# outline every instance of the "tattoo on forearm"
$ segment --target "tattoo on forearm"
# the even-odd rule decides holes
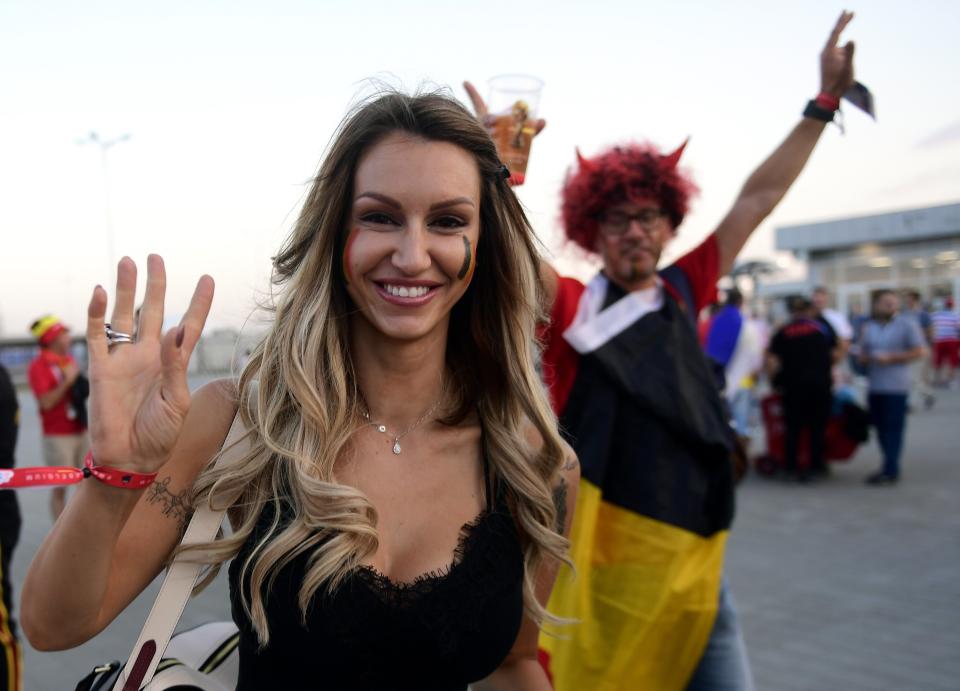
[[[169,488],[172,477],[168,476],[161,481],[154,481],[148,490],[147,498],[148,504],[160,504],[162,515],[175,519],[181,534],[185,531],[192,512],[188,498],[188,493],[186,489],[174,495]]]
[[[556,511],[556,533],[563,534],[566,523],[567,509],[567,488],[565,480],[561,477],[558,486],[554,489],[553,498]]]

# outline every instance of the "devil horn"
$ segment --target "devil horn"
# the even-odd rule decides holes
[[[592,162],[588,159],[583,156],[578,146],[575,149],[579,167],[583,171],[588,171],[593,170],[594,166]]]
[[[672,152],[661,157],[661,160],[665,168],[670,169],[676,168],[688,142],[690,141],[688,136],[679,147]]]

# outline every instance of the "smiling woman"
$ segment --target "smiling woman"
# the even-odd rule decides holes
[[[578,483],[578,464],[561,438],[535,366],[536,327],[542,302],[536,241],[487,133],[459,103],[445,96],[388,93],[356,108],[337,132],[292,233],[274,261],[274,281],[279,287],[272,326],[236,382],[216,382],[189,396],[185,368],[212,302],[212,281],[202,278],[183,326],[161,338],[165,277],[162,259],[151,256],[139,340],[119,348],[101,347],[106,293],[97,287],[90,305],[93,454],[104,465],[157,475],[166,492],[218,507],[230,502],[231,537],[190,548],[191,556],[217,568],[229,560],[233,616],[240,630],[240,689],[484,689],[549,689],[537,658],[538,633],[557,568],[567,557],[569,523]],[[179,541],[178,524],[138,493],[84,483],[37,555],[24,588],[23,624],[33,644],[43,650],[76,646],[105,627],[159,572]],[[132,326],[137,267],[124,258],[118,271],[117,302],[111,323],[125,332]],[[249,428],[250,452],[240,461],[214,468],[212,462],[235,415]]]
[[[399,338],[421,337],[437,328],[446,329],[449,314],[469,288],[463,258],[463,248],[477,244],[480,231],[480,173],[472,154],[459,146],[445,141],[432,141],[404,132],[393,132],[371,148],[360,160],[354,184],[356,190],[350,220],[353,229],[343,262],[353,280],[348,284],[347,293],[367,324],[374,324],[381,333]],[[358,323],[353,326],[355,333],[367,327]]]

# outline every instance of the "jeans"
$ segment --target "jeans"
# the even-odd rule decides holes
[[[753,400],[751,389],[740,388],[735,393],[730,402],[730,410],[733,420],[733,426],[738,436],[745,437],[750,436],[749,422]]]
[[[895,478],[899,477],[900,467],[899,463],[903,442],[905,428],[907,399],[907,393],[869,393],[869,407],[871,422],[876,428],[878,440],[883,456],[883,472],[887,475]]]
[[[705,651],[687,687],[687,691],[754,691],[754,686],[745,645],[732,597],[725,580],[721,584],[717,617]]]

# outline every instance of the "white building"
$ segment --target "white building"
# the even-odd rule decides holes
[[[790,251],[808,266],[808,286],[825,285],[834,295],[837,309],[846,312],[869,312],[871,292],[881,288],[918,291],[925,302],[951,296],[960,304],[960,203],[778,228],[776,232],[776,249]]]

